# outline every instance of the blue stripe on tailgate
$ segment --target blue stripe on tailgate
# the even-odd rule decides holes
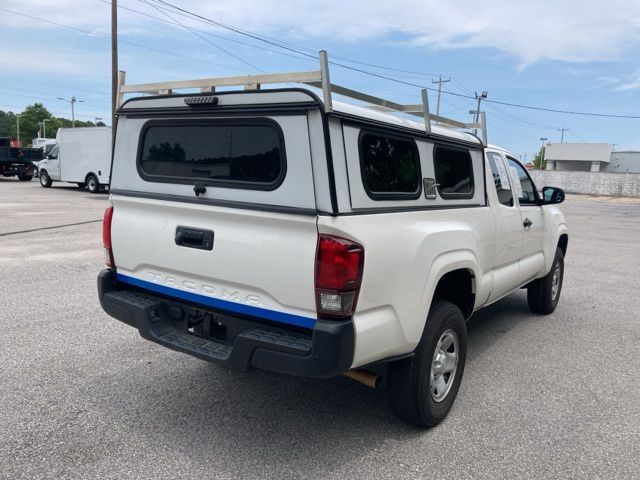
[[[117,280],[124,283],[165,295],[227,311],[255,317],[263,319],[310,329],[314,328],[316,319],[266,309],[210,297],[142,280],[118,273]]]

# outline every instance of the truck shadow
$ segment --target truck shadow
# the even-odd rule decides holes
[[[188,368],[194,360],[188,359],[185,371],[167,371],[167,365],[158,364],[151,373],[132,372],[138,392],[120,392],[125,398],[133,394],[135,401],[118,401],[124,410],[118,410],[119,420],[133,423],[143,436],[163,436],[161,444],[168,444],[195,462],[216,464],[215,458],[233,458],[234,475],[240,478],[251,476],[256,468],[279,468],[285,465],[289,471],[306,472],[311,477],[340,469],[357,455],[359,459],[370,457],[374,462],[387,445],[422,437],[422,441],[435,441],[439,428],[425,431],[411,427],[395,417],[385,404],[384,391],[370,389],[344,377],[326,380],[304,379],[258,371],[247,373],[235,373],[204,363]],[[535,320],[527,308],[525,292],[519,292],[479,312],[469,323],[468,366],[482,369],[483,354],[494,342],[514,328]],[[473,393],[465,392],[464,382],[457,403],[473,405]],[[139,422],[140,412],[152,412],[151,422]],[[446,422],[456,422],[456,405]]]

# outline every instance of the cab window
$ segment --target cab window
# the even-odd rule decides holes
[[[511,189],[507,171],[503,161],[501,155],[495,152],[488,152],[487,156],[491,170],[499,202],[503,205],[510,207],[514,206],[513,194]]]
[[[512,178],[514,182],[519,182],[519,188],[516,184],[516,191],[521,205],[536,205],[537,197],[535,186],[525,168],[518,162],[514,159],[507,157],[509,166],[513,174]]]

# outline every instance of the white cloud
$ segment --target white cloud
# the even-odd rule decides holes
[[[47,74],[67,75],[70,77],[79,75],[86,78],[94,77],[99,78],[109,72],[109,59],[106,55],[102,57],[86,51],[71,49],[57,49],[55,55],[39,46],[21,46],[20,55],[16,55],[14,51],[0,49],[0,65],[11,65],[11,73],[34,73],[41,74],[45,79]]]
[[[315,0],[238,0],[222,2],[203,2],[199,0],[173,0],[175,4],[214,19],[250,30],[278,36],[284,39],[311,38],[320,48],[324,39],[340,39],[347,42],[378,41],[401,38],[405,45],[435,49],[479,48],[494,48],[515,58],[521,66],[545,59],[575,62],[618,60],[640,48],[640,3],[636,0],[609,0],[605,6],[601,2],[578,0],[549,0],[527,1],[499,0],[443,2],[439,0],[350,0],[329,0],[322,2]],[[4,0],[3,7],[82,28],[104,31],[109,25],[109,6],[85,0]],[[151,25],[152,20],[121,9],[120,24],[123,31],[134,29],[153,31],[159,28]],[[159,12],[141,3],[128,2],[125,6],[145,11],[156,16],[162,16]],[[0,18],[0,26],[15,19],[4,13]],[[199,23],[189,23],[200,28],[212,28]]]
[[[626,81],[616,86],[615,90],[620,91],[624,91],[631,90],[640,89],[640,72],[638,72],[634,75],[630,76],[630,78]]]

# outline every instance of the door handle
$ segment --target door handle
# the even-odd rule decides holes
[[[210,230],[195,229],[182,226],[178,226],[176,229],[175,240],[175,244],[179,246],[204,250],[213,250],[214,232]]]
[[[533,224],[533,223],[530,219],[526,218],[523,223],[523,226],[526,228],[524,229],[529,229]]]

